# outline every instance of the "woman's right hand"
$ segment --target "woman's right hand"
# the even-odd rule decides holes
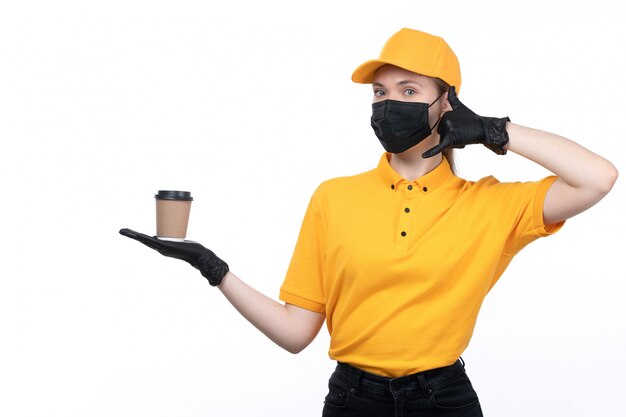
[[[200,271],[203,276],[209,281],[210,285],[215,286],[219,285],[229,269],[228,265],[211,251],[199,243],[191,241],[178,242],[162,240],[135,231],[130,229],[125,228],[118,231],[122,235],[138,241],[160,253],[165,256],[183,260],[187,262]]]

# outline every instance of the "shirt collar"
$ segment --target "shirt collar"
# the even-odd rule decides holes
[[[394,170],[389,163],[391,156],[390,152],[384,152],[380,159],[378,166],[376,170],[379,176],[385,184],[391,190],[397,190],[399,185],[403,183],[407,184],[417,184],[421,190],[425,188],[429,191],[433,191],[442,184],[449,176],[453,174],[448,161],[443,153],[441,163],[433,169],[422,176],[412,181],[407,180]]]

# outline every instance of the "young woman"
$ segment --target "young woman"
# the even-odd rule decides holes
[[[321,183],[310,200],[289,268],[280,292],[280,304],[243,283],[218,256],[198,243],[164,241],[124,228],[120,233],[143,243],[164,255],[187,261],[220,290],[245,318],[281,347],[295,354],[303,350],[316,336],[325,320],[331,337],[329,355],[338,364],[330,379],[322,416],[482,416],[481,407],[460,356],[469,343],[483,299],[518,252],[535,239],[553,234],[563,227],[565,220],[590,208],[610,191],[618,175],[615,167],[604,158],[561,136],[514,124],[507,118],[478,116],[457,98],[462,83],[457,57],[442,38],[405,27],[388,39],[378,59],[366,62],[354,71],[352,81],[373,85],[371,126],[385,150],[376,168],[353,176],[334,178]],[[499,156],[512,151],[555,173],[538,181],[501,183],[492,176],[470,182],[455,175],[452,148],[462,148],[469,144],[481,144]]]

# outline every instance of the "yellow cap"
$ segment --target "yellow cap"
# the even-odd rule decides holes
[[[425,76],[438,77],[450,85],[456,87],[456,92],[460,93],[461,79],[460,67],[457,57],[445,40],[440,37],[416,30],[404,28],[397,32],[385,43],[378,59],[370,60],[359,66],[352,74],[352,81],[359,83],[372,83],[375,70],[387,63]]]

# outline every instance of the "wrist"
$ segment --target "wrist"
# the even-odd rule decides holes
[[[198,268],[203,276],[208,280],[211,286],[219,286],[225,276],[229,272],[229,268],[228,264],[218,257],[211,252],[207,256],[203,256],[199,263]]]
[[[509,143],[509,138],[507,130],[507,122],[510,122],[509,117],[498,118],[488,117],[481,118],[485,132],[485,140],[484,145],[498,155],[505,155],[508,149],[504,147]]]

